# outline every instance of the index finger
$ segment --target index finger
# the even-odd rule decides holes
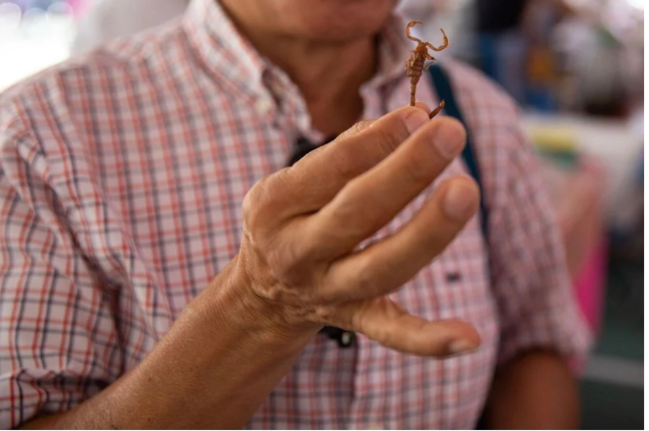
[[[325,205],[351,180],[367,171],[381,162],[422,126],[429,122],[428,108],[421,104],[416,107],[407,107],[401,108],[373,122],[363,122],[344,133],[333,142],[311,153],[292,167],[283,172],[282,182],[291,200],[291,211],[298,215],[317,211]]]
[[[376,123],[377,119],[371,120],[364,120],[359,122],[355,124],[350,128],[338,136],[337,140],[347,138],[358,134],[362,132],[370,127],[375,123]],[[421,102],[416,102],[416,107],[428,112],[430,108],[425,104]]]

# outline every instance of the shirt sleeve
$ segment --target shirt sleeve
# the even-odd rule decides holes
[[[518,115],[512,115],[509,126],[503,128],[499,135],[502,145],[496,158],[501,166],[493,171],[491,206],[490,258],[494,293],[498,304],[501,331],[499,358],[499,363],[507,362],[522,351],[529,349],[544,348],[555,350],[568,357],[579,358],[586,354],[590,343],[590,334],[577,304],[569,275],[556,219],[539,170],[537,157],[518,125]]]
[[[89,268],[93,265],[79,252],[59,204],[47,183],[48,170],[36,139],[20,129],[12,119],[3,118],[0,112],[0,429],[15,428],[39,415],[65,411],[103,389],[119,375],[122,357],[117,340],[116,326],[111,311],[115,298],[100,279]]]

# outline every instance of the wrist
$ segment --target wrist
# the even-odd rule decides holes
[[[196,300],[191,303],[187,311],[194,313],[208,326],[217,331],[221,328],[226,327],[231,331],[253,339],[257,342],[271,343],[274,345],[288,343],[305,344],[322,326],[307,322],[301,323],[287,321],[281,306],[266,299],[256,294],[250,286],[252,281],[237,256],[229,263]]]

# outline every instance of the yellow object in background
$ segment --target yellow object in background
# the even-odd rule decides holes
[[[579,157],[578,151],[579,139],[578,135],[574,129],[564,126],[536,126],[527,131],[533,143],[541,155],[566,169],[574,168],[578,161]]]
[[[532,141],[537,148],[542,151],[567,153],[574,153],[577,151],[578,139],[577,135],[573,129],[571,128],[561,126],[555,127],[549,126],[544,126],[540,127],[532,127],[529,131]]]

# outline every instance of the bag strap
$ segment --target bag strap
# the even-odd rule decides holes
[[[484,238],[488,241],[489,227],[489,215],[484,197],[484,189],[478,162],[475,155],[475,151],[468,125],[463,116],[455,97],[450,80],[445,70],[438,64],[433,64],[428,71],[437,93],[440,99],[445,101],[445,110],[448,115],[460,121],[467,129],[467,142],[462,154],[465,163],[471,175],[477,183],[481,191],[480,208],[481,227]]]

